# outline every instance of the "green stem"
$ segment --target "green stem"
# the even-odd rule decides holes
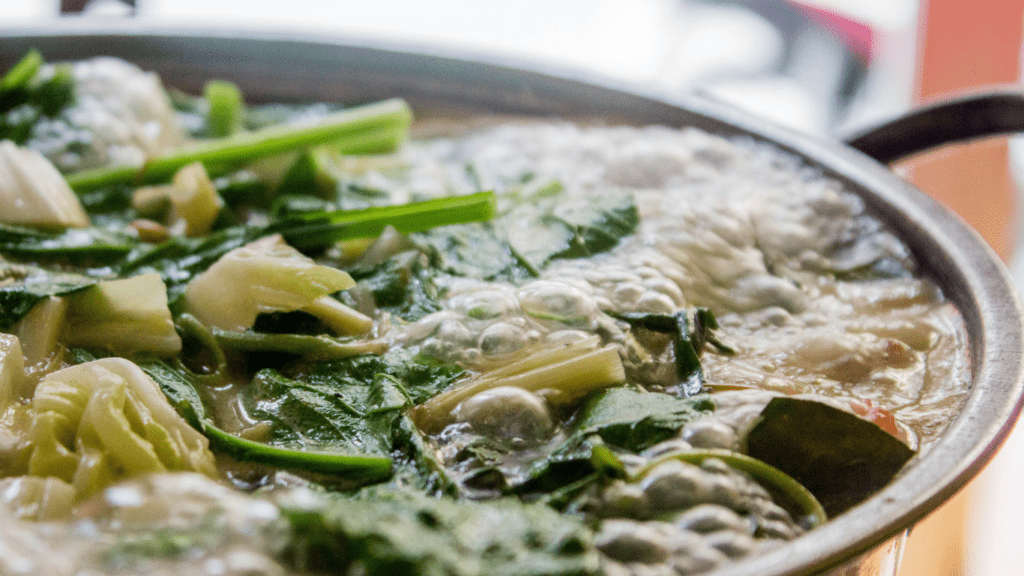
[[[318,124],[311,126],[277,125],[253,132],[241,133],[225,138],[201,142],[197,146],[164,156],[153,158],[140,168],[130,167],[102,168],[80,172],[67,177],[68,184],[77,192],[85,192],[115,184],[148,184],[166,181],[180,168],[196,161],[202,162],[213,175],[254,159],[299,148],[330,144],[343,153],[379,152],[392,149],[405,139],[412,120],[412,113],[407,103],[399,98],[347,109],[328,115]]]
[[[289,245],[301,250],[325,246],[341,240],[378,236],[388,224],[402,233],[420,232],[439,226],[493,219],[495,211],[495,197],[493,192],[480,192],[475,194],[441,198],[393,206],[375,207],[356,210],[308,214],[287,218],[268,227],[267,233],[281,233]]]
[[[369,481],[386,479],[391,473],[392,462],[389,458],[369,456],[306,451],[283,448],[243,439],[228,433],[206,422],[203,432],[210,441],[211,448],[241,461],[323,474],[343,474],[348,477]]]
[[[328,336],[322,336],[249,332],[238,332],[213,329],[212,333],[219,345],[228,350],[247,352],[274,352],[294,354],[307,358],[318,360],[331,360],[366,354],[381,354],[387,346],[378,341],[344,342]]]
[[[650,471],[659,464],[667,460],[674,459],[692,464],[699,465],[709,458],[719,459],[734,469],[747,473],[774,495],[787,501],[792,506],[786,506],[791,512],[798,511],[797,520],[803,519],[812,527],[818,526],[827,520],[827,514],[818,500],[807,488],[785,473],[760,460],[743,454],[721,449],[695,449],[668,453],[649,463],[634,475],[631,481],[642,479]]]

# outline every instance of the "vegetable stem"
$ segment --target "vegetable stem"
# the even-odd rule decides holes
[[[228,433],[206,422],[203,430],[213,449],[231,456],[236,460],[324,474],[344,474],[351,478],[355,476],[365,480],[382,480],[391,474],[392,462],[390,458],[359,455],[353,455],[288,449],[243,439]]]
[[[290,245],[300,250],[305,250],[329,245],[335,242],[348,239],[378,236],[388,224],[402,233],[420,232],[439,226],[489,220],[495,215],[495,197],[493,192],[480,192],[474,194],[440,198],[394,206],[373,207],[364,209],[306,214],[287,218],[268,227],[267,233],[280,233]]]
[[[699,466],[705,460],[711,458],[719,459],[734,469],[747,473],[771,492],[787,501],[791,508],[795,508],[799,515],[796,519],[806,521],[809,527],[815,527],[826,521],[828,517],[826,512],[815,496],[799,482],[784,472],[760,460],[740,453],[719,449],[696,449],[669,453],[650,462],[634,475],[631,481],[642,479],[648,472],[664,461],[674,459]]]
[[[67,177],[68,184],[77,192],[85,192],[115,184],[148,184],[166,181],[180,168],[196,161],[202,162],[211,173],[222,173],[245,162],[299,148],[330,144],[343,153],[381,152],[393,149],[406,138],[412,119],[412,113],[407,103],[400,99],[392,99],[348,109],[328,115],[319,123],[311,126],[277,125],[253,132],[236,134],[225,138],[208,141],[178,152],[154,158],[141,167],[102,168],[80,172]]]
[[[570,401],[581,397],[592,391],[608,387],[625,381],[624,368],[615,346],[598,347],[589,339],[552,351],[540,352],[487,374],[477,379],[443,392],[416,408],[415,417],[419,426],[429,431],[438,429],[450,420],[453,412],[461,402],[481,392],[500,386],[511,386],[534,392],[550,390],[549,400],[556,402]]]
[[[316,360],[330,360],[366,354],[380,354],[386,349],[386,345],[379,341],[346,342],[326,336],[318,336],[295,334],[270,334],[266,333],[226,331],[214,328],[212,332],[218,344],[225,349],[229,350],[249,352],[276,352],[293,354]]]

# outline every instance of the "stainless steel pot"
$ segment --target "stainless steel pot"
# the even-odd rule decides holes
[[[974,231],[935,201],[893,174],[887,167],[851,146],[794,133],[722,104],[695,96],[669,96],[646,93],[642,88],[495,63],[324,38],[255,35],[244,31],[167,29],[137,21],[102,25],[79,22],[49,28],[0,31],[0,69],[6,69],[28,49],[36,47],[50,60],[75,59],[104,54],[122,57],[161,74],[166,84],[197,93],[208,78],[222,78],[236,82],[248,96],[268,100],[366,100],[401,95],[419,109],[600,118],[634,124],[694,126],[727,136],[742,136],[772,143],[794,154],[863,197],[877,215],[898,232],[930,275],[964,314],[970,338],[973,381],[971,393],[960,415],[928,453],[912,462],[890,485],[863,503],[788,545],[716,572],[715,576],[774,576],[821,573],[836,575],[894,574],[902,536],[911,525],[950,497],[983,467],[1007,435],[1020,410],[1024,378],[1021,308],[1003,265]],[[852,140],[855,146],[886,161],[947,141],[1021,129],[1024,107],[1019,96],[1004,92],[1001,104],[977,98],[930,109]],[[974,116],[962,117],[964,109],[974,109]]]

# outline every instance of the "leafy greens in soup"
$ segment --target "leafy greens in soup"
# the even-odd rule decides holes
[[[791,541],[875,493],[940,434],[966,394],[969,379],[963,321],[935,284],[919,274],[909,249],[842,186],[767,145],[682,129],[506,119],[418,121],[400,99],[347,108],[332,104],[246,106],[234,85],[213,80],[200,98],[165,91],[157,76],[111,58],[51,66],[32,52],[0,80],[0,502],[0,566],[5,573],[340,574],[700,574]]]

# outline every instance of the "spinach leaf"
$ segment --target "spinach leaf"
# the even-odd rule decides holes
[[[413,405],[449,386],[463,372],[458,367],[421,363],[409,351],[397,350],[381,356],[367,355],[313,364],[305,367],[301,376],[292,380],[271,369],[260,371],[242,399],[253,416],[271,422],[271,441],[283,445],[301,444],[332,447],[391,457],[394,463],[394,476],[390,485],[436,494],[453,494],[460,491],[438,459],[430,443],[414,424],[408,412]]]
[[[405,494],[384,494],[376,501],[323,498],[312,506],[284,506],[284,515],[291,523],[293,536],[285,549],[285,556],[299,570],[345,573],[355,565],[366,576],[386,575],[509,576],[580,576],[599,573],[599,557],[592,540],[592,534],[579,517],[560,514],[543,504],[524,504],[514,499],[503,499],[486,503],[462,502]]]
[[[255,418],[271,422],[270,442],[277,444],[294,445],[332,446],[358,453],[378,455],[387,455],[391,453],[390,427],[381,425],[380,418],[375,422],[369,418],[373,410],[387,408],[371,405],[371,386],[366,384],[342,385],[335,383],[308,383],[286,378],[273,369],[265,369],[258,372],[243,394],[243,401],[249,413]]]
[[[710,398],[705,396],[683,399],[663,393],[645,392],[626,387],[618,387],[601,391],[591,396],[584,405],[578,417],[577,433],[585,435],[595,434],[609,444],[634,452],[639,452],[657,443],[672,437],[686,424],[701,417],[702,413],[712,411],[715,407]]]
[[[587,435],[577,433],[558,446],[550,456],[538,460],[531,464],[523,478],[512,482],[507,491],[529,500],[539,500],[558,510],[563,510],[579,495],[592,485],[601,484],[611,479],[625,478],[626,474],[624,465],[616,454],[596,435]]]
[[[39,120],[45,117],[55,117],[73,102],[74,80],[69,66],[59,65],[51,67],[49,74],[40,73],[45,63],[40,53],[33,49],[25,56],[0,79],[0,139],[9,139],[20,145],[24,144],[31,136],[34,127]]]
[[[389,458],[359,453],[343,453],[337,450],[325,451],[313,451],[270,445],[241,438],[228,433],[215,426],[208,418],[197,383],[198,378],[180,364],[171,365],[165,362],[155,360],[141,363],[140,367],[155,380],[170,402],[185,419],[204,434],[210,441],[211,449],[224,453],[240,461],[325,474],[342,476],[349,480],[364,482],[380,481],[391,474],[391,462]]]
[[[632,193],[590,195],[585,202],[567,202],[560,197],[542,199],[538,202],[519,206],[510,211],[503,219],[508,225],[510,245],[534,268],[541,269],[553,259],[567,259],[588,257],[611,249],[624,237],[634,232],[639,223],[639,215]]]
[[[674,314],[619,313],[607,312],[612,316],[629,324],[634,328],[644,329],[672,335],[677,377],[683,395],[690,396],[699,393],[705,381],[699,355],[705,344],[711,344],[722,353],[733,353],[732,349],[720,341],[713,333],[719,326],[713,314],[703,307],[680,311]]]
[[[408,322],[413,322],[441,309],[434,271],[426,266],[421,254],[414,251],[397,255],[376,266],[354,268],[347,270],[353,279],[372,292],[376,307]]]
[[[462,369],[454,365],[443,364],[405,349],[393,349],[382,355],[365,355],[327,362],[312,364],[304,370],[305,374],[299,377],[302,381],[317,385],[348,386],[364,385],[372,380],[379,374],[387,375],[400,383],[414,405],[419,404],[445,390],[465,373]]]
[[[123,258],[138,242],[129,236],[99,228],[68,229],[60,232],[45,231],[14,225],[0,224],[0,252],[18,258],[24,258],[39,262],[65,263],[79,265],[98,265],[109,264]]]
[[[97,279],[69,273],[49,272],[33,266],[11,264],[0,261],[0,330],[5,330],[26,315],[37,302],[48,297],[66,295],[86,288],[96,283]]]
[[[762,412],[759,422],[751,429],[746,438],[747,454],[784,472],[806,487],[820,502],[830,517],[841,513],[884,487],[914,454],[914,450],[873,423],[823,403],[787,397],[774,398]]]
[[[681,399],[667,394],[639,391],[625,386],[596,392],[590,396],[576,417],[576,422],[570,435],[548,455],[535,461],[520,478],[507,479],[509,492],[532,498],[542,495],[544,500],[557,507],[565,506],[577,494],[593,483],[625,476],[624,468],[614,450],[638,453],[654,444],[672,437],[686,424],[714,409],[713,403],[706,397]]]
[[[538,276],[537,269],[524,260],[509,244],[497,236],[493,227],[488,224],[471,223],[444,227],[412,235],[412,239],[429,257],[431,266],[448,274],[455,276],[497,281],[515,282]]]

